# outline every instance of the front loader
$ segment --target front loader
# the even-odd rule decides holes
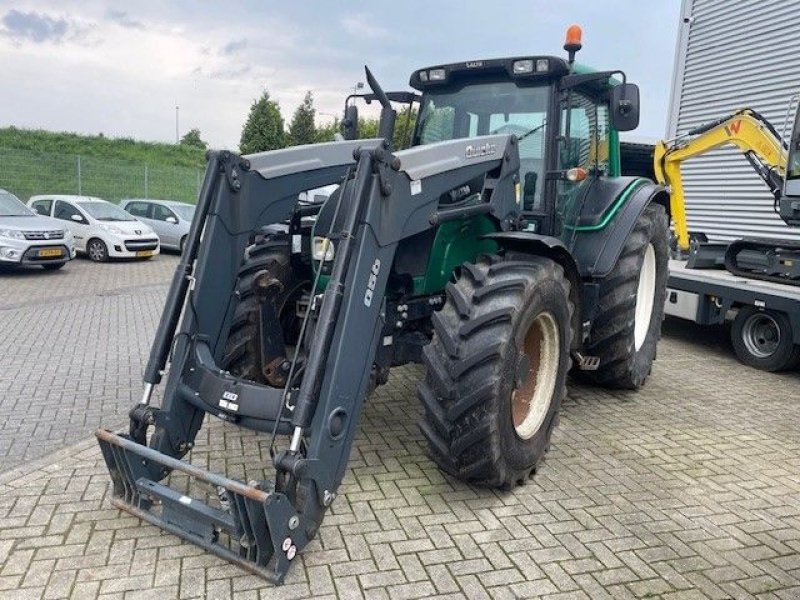
[[[368,71],[368,82],[383,107],[378,138],[297,147],[247,156],[212,152],[191,233],[173,279],[147,367],[142,401],[131,410],[127,433],[96,432],[114,487],[113,504],[274,582],[281,583],[298,551],[314,537],[342,482],[361,411],[371,389],[386,382],[391,367],[419,361],[427,372],[417,391],[426,413],[420,426],[434,461],[446,472],[471,484],[508,489],[532,477],[548,449],[570,369],[584,379],[610,387],[639,388],[651,370],[663,315],[668,247],[667,194],[650,180],[620,175],[618,131],[634,128],[638,121],[638,90],[618,71],[594,72],[573,63],[580,32],[572,27],[566,46],[570,60],[547,56],[472,61],[423,69],[412,74],[411,85],[421,93],[419,116],[410,149],[393,152],[394,113],[389,99]],[[190,451],[206,414],[270,436],[272,478],[245,483],[204,471],[180,459]],[[168,486],[170,472],[207,484],[209,493],[194,494]],[[323,204],[299,201],[299,193],[332,183],[339,187]],[[167,376],[160,408],[151,403],[153,389]],[[359,122],[351,105],[350,123]]]

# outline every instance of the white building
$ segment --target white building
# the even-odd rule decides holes
[[[790,133],[797,100],[794,96],[800,93],[800,37],[800,0],[683,0],[675,62],[667,135],[670,139],[694,127],[747,107],[762,114],[782,133],[789,114],[786,138]],[[739,151],[725,149],[685,162],[683,168],[690,231],[705,232],[713,241],[727,241],[743,237],[766,237],[800,240],[800,229],[787,227],[773,211],[773,196]]]

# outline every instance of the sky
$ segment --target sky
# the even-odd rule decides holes
[[[90,0],[0,0],[0,63],[4,77],[0,125],[34,128],[174,143],[178,105],[180,135],[196,126],[212,147],[236,149],[250,105],[266,88],[288,121],[307,90],[313,91],[319,124],[330,121],[342,111],[344,98],[363,77],[363,65],[368,64],[385,89],[407,89],[410,72],[424,66],[485,58],[538,54],[563,55],[564,30],[575,22],[583,27],[583,46],[577,60],[599,69],[622,69],[641,89],[642,117],[636,136],[660,138],[665,132],[681,0],[569,0],[481,1],[421,0],[356,2],[237,0],[221,2],[183,0],[122,2]]]

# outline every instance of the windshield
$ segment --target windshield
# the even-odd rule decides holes
[[[524,210],[535,210],[541,208],[544,186],[546,119],[550,94],[550,86],[519,87],[513,82],[495,82],[469,85],[458,90],[448,89],[429,91],[424,95],[415,140],[415,144],[426,144],[453,139],[492,134],[514,134],[519,138],[520,172]]]
[[[92,217],[100,221],[135,221],[134,217],[116,205],[104,202],[78,202],[77,204]]]
[[[181,218],[188,221],[192,220],[196,209],[196,205],[180,204],[176,204],[174,205],[170,205],[170,208],[176,212]]]
[[[0,217],[30,216],[36,214],[25,206],[17,197],[10,193],[5,191],[0,191]]]

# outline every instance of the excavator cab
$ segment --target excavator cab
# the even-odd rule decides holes
[[[789,226],[800,227],[800,109],[796,115],[791,137],[788,141],[789,150],[783,193],[778,202],[780,216]]]

